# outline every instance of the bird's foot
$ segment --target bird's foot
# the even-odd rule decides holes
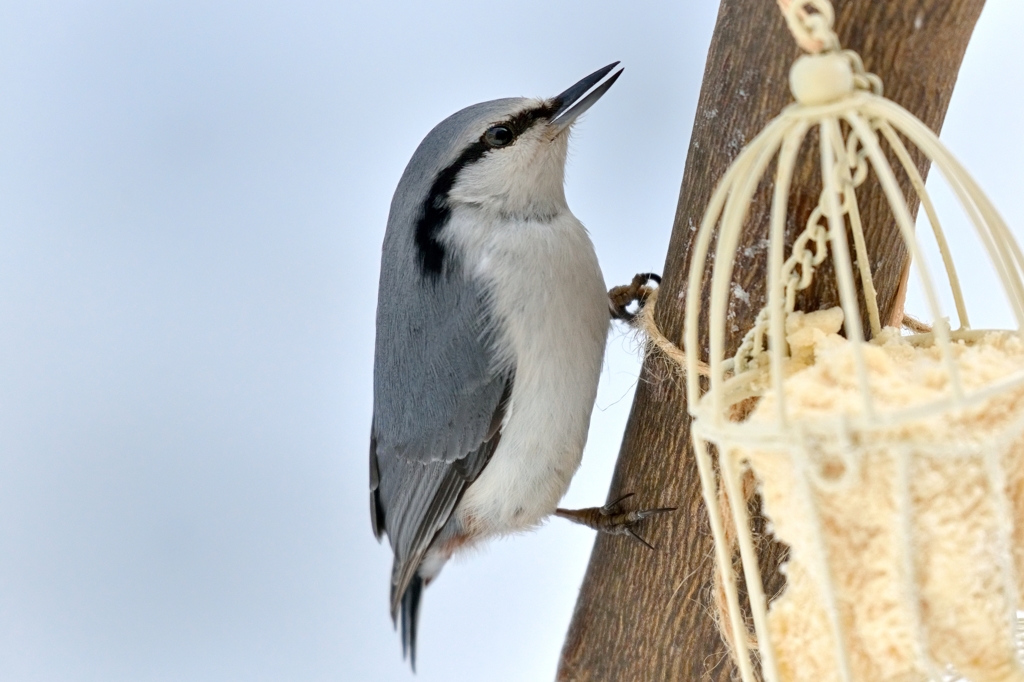
[[[661,277],[653,273],[640,273],[635,276],[630,284],[614,287],[608,292],[610,312],[613,319],[617,319],[632,324],[636,316],[642,308],[649,295],[656,287],[651,285],[652,281],[656,286],[661,283]],[[629,307],[635,303],[637,306],[635,311],[630,311]]]
[[[634,526],[643,520],[651,516],[674,511],[675,507],[669,507],[627,511],[622,510],[621,503],[635,494],[629,493],[602,507],[595,507],[576,510],[556,509],[555,515],[583,525],[598,531],[615,535],[626,535],[652,549],[656,549],[636,532]]]

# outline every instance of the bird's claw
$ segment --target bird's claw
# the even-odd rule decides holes
[[[666,507],[627,511],[622,511],[621,503],[635,494],[629,493],[601,507],[595,507],[576,510],[556,509],[556,515],[604,533],[615,535],[626,535],[641,543],[652,550],[657,549],[636,532],[634,526],[646,518],[663,513],[674,511],[676,507]]]
[[[641,273],[634,276],[630,284],[614,287],[608,292],[610,312],[613,319],[617,319],[632,324],[650,294],[656,287],[651,287],[651,281],[656,285],[661,283],[661,277],[654,273]],[[636,312],[631,312],[627,309],[634,303],[638,305]]]

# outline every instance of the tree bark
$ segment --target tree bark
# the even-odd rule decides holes
[[[678,506],[678,512],[649,521],[642,534],[659,548],[655,553],[623,536],[598,535],[562,653],[557,679],[564,682],[720,681],[734,678],[734,668],[718,629],[710,596],[715,568],[712,542],[692,448],[684,382],[665,359],[654,353],[645,360],[608,498],[634,491],[643,507]],[[708,200],[722,174],[744,145],[792,100],[788,85],[788,69],[799,53],[775,2],[768,0],[723,0],[709,51],[656,313],[657,323],[666,336],[681,346],[684,313],[682,304],[691,250]],[[882,77],[886,96],[905,107],[935,131],[940,130],[966,47],[985,0],[833,0],[840,44],[861,54],[866,69]],[[902,286],[908,258],[877,184],[870,179],[858,192],[883,320],[898,320],[902,314]],[[736,322],[728,352],[733,352],[765,301],[766,249],[756,247],[767,234],[770,199],[767,180],[758,190],[737,255],[736,280],[750,299],[732,301]],[[803,226],[821,191],[816,159],[806,145],[794,177],[788,233],[791,239]],[[813,310],[838,304],[827,272],[819,271],[814,286],[799,299],[798,309]],[[782,585],[775,572],[784,547],[766,543],[760,560],[771,594]],[[920,172],[927,174],[927,162],[915,156]],[[897,173],[906,191],[907,177]]]

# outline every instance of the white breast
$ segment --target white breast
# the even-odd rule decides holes
[[[609,323],[606,289],[593,246],[580,222],[566,209],[553,217],[512,222],[496,214],[481,226],[482,211],[466,210],[454,214],[447,234],[458,243],[469,274],[490,283],[504,348],[516,368],[513,389],[498,448],[479,478],[466,490],[455,515],[476,538],[527,529],[554,512],[580,462],[597,389]]]

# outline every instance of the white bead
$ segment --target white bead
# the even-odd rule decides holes
[[[792,93],[799,103],[806,105],[817,105],[829,103],[843,98],[853,92],[854,86],[853,73],[848,59],[838,53],[815,55],[804,55],[797,59],[790,71],[790,85]]]

